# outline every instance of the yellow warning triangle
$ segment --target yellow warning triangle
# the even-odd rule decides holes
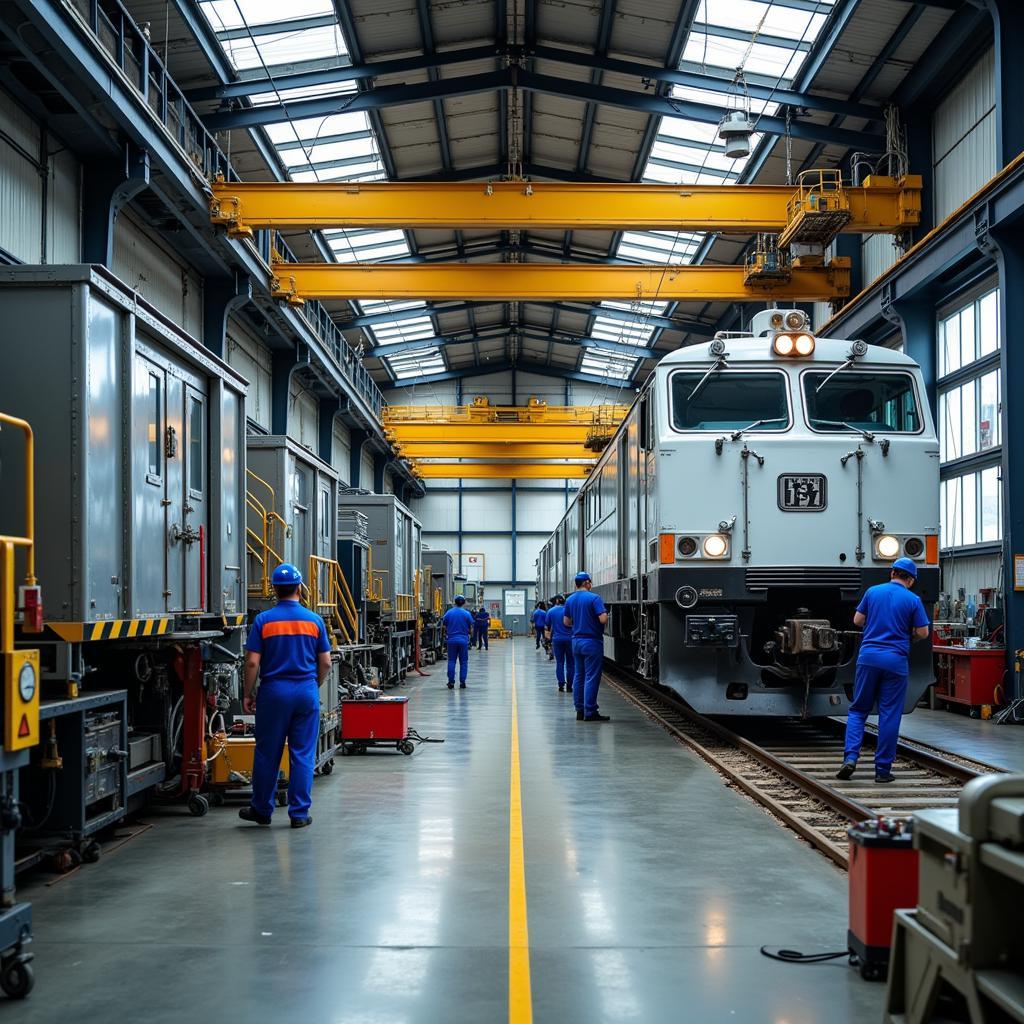
[[[27,714],[23,713],[18,732],[18,737],[21,738],[30,736],[31,732],[30,726],[28,721]]]

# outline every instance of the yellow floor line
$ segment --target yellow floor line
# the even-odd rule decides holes
[[[509,1024],[532,1024],[532,1007],[522,814],[515,663],[515,647],[513,643],[512,654],[511,742],[509,861]]]

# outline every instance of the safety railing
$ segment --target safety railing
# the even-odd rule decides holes
[[[387,570],[374,570],[373,565],[373,545],[367,548],[367,584],[365,596],[366,600],[388,606],[384,609],[389,611],[390,603],[384,601],[384,576],[387,575]]]
[[[8,655],[14,651],[14,621],[16,604],[15,571],[16,548],[26,548],[26,570],[25,575],[26,603],[31,592],[34,605],[31,613],[26,607],[25,628],[38,633],[42,628],[42,612],[39,602],[39,591],[35,574],[34,527],[34,435],[30,424],[23,420],[0,412],[0,424],[14,427],[22,431],[24,438],[25,477],[24,486],[24,535],[0,535],[0,652]]]
[[[440,616],[444,613],[443,600],[443,594],[442,589],[438,587],[433,589],[433,598],[432,605],[433,611],[436,616]]]
[[[258,518],[259,530],[246,525],[246,541],[247,555],[253,559],[259,568],[258,573],[250,573],[249,596],[268,598],[272,595],[271,576],[274,568],[283,562],[283,542],[287,535],[288,524],[276,511],[276,494],[274,488],[251,470],[246,469],[247,476],[265,489],[269,496],[269,509],[250,489],[246,490],[246,505]],[[280,542],[277,541],[277,530],[280,530]]]
[[[396,614],[400,617],[405,617],[409,618],[413,617],[415,604],[413,594],[395,594],[395,608]]]
[[[189,162],[207,182],[221,175],[230,182],[242,180],[226,154],[178,87],[147,35],[119,0],[71,0],[71,7],[157,118]],[[300,311],[302,317],[323,342],[340,370],[379,418],[383,405],[382,393],[320,302],[307,301]],[[279,243],[284,258],[295,261],[287,247]],[[269,253],[263,257],[269,264]]]
[[[494,406],[484,402],[467,405],[387,405],[383,413],[384,427],[419,424],[450,425],[493,423],[538,423],[554,426],[597,426],[616,427],[628,411],[629,406],[610,403],[593,406],[551,406],[532,398],[526,406]]]
[[[318,556],[311,556],[309,566],[308,606],[322,616],[332,632],[347,644],[353,644],[359,642],[359,617],[338,561]]]

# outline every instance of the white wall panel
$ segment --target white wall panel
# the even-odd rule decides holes
[[[865,287],[879,277],[895,263],[899,255],[891,236],[879,234],[864,237],[861,248],[862,254],[862,269],[863,283]]]
[[[361,475],[360,486],[367,490],[374,490],[374,475],[373,456],[372,452],[364,449],[361,461]]]
[[[288,433],[294,440],[316,452],[318,443],[318,421],[319,407],[316,397],[310,394],[299,381],[293,379],[290,389],[289,402]]]
[[[548,537],[532,536],[520,537],[517,547],[517,581],[532,581],[536,579],[537,573],[537,559],[541,548],[546,541]],[[540,596],[546,600],[552,596],[548,594]]]
[[[349,483],[350,471],[351,442],[349,428],[336,418],[333,426],[332,467],[339,473],[342,483]]]
[[[511,537],[476,537],[469,533],[464,533],[462,548],[463,554],[479,553],[485,555],[484,570],[484,584],[512,581]],[[475,578],[475,574],[464,567],[468,578]]]
[[[227,326],[226,359],[228,363],[249,382],[245,406],[246,416],[269,432],[271,428],[271,395],[272,357],[269,347],[235,318],[229,318]]]
[[[566,508],[564,487],[557,490],[551,489],[550,493],[539,493],[531,491],[517,494],[517,524],[521,530],[543,530],[550,533],[563,516]]]
[[[1000,588],[1002,580],[1002,561],[1000,555],[981,555],[946,559],[942,565],[942,590],[956,600],[962,587],[966,598],[974,597],[977,603],[982,588]]]
[[[115,223],[114,240],[113,271],[128,287],[137,291],[163,314],[196,339],[201,339],[202,327],[202,279],[127,212],[122,211]]]
[[[490,492],[476,493],[468,490],[463,493],[463,528],[464,532],[474,529],[485,531],[492,531],[496,530],[511,531],[512,525],[510,492]]]
[[[458,515],[458,495],[454,493],[428,493],[424,499],[412,501],[412,510],[421,520],[425,531],[441,533],[457,529]]]
[[[47,262],[53,264],[76,263],[81,261],[81,167],[76,157],[69,150],[63,150],[50,158],[50,190],[48,208],[48,242]],[[53,148],[59,148],[58,140],[53,140]]]
[[[994,51],[990,50],[974,66],[937,108],[933,118],[934,210],[936,222],[944,219],[984,185],[999,169],[996,147],[995,78]]]

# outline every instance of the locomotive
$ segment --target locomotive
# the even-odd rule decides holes
[[[669,353],[652,373],[537,560],[539,597],[572,590],[574,573],[587,568],[610,613],[604,641],[606,658],[676,692],[699,712],[711,714],[814,717],[845,714],[852,696],[859,635],[853,628],[853,614],[865,588],[888,579],[892,561],[904,555],[919,565],[917,592],[929,607],[939,593],[939,447],[920,366],[894,349],[814,335],[804,311],[773,309],[754,315],[749,333],[719,333],[712,341]],[[906,710],[910,711],[932,679],[930,648],[923,644],[912,647]]]

